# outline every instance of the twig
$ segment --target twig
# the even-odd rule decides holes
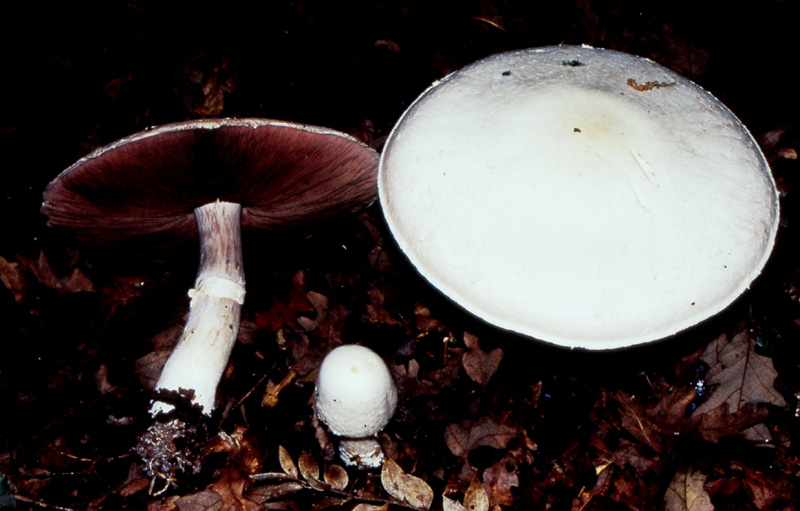
[[[79,511],[72,508],[49,504],[41,501],[32,499],[18,494],[14,494],[13,497],[16,501],[24,502],[35,506],[50,509],[54,509],[60,511]]]

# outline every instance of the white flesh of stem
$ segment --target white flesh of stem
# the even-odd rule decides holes
[[[217,201],[195,209],[195,213],[199,234],[201,258],[194,290],[190,291],[192,298],[191,310],[179,342],[167,361],[156,385],[157,390],[163,389],[171,391],[194,390],[192,403],[201,406],[205,414],[209,415],[213,412],[217,385],[226,367],[238,334],[245,281],[244,277],[240,230],[241,207],[237,204]],[[157,400],[151,407],[151,415],[172,410],[173,405]]]

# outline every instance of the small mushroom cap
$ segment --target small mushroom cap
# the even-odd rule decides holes
[[[182,122],[149,129],[100,148],[77,162],[54,179],[45,190],[42,210],[51,224],[74,231],[79,238],[94,243],[116,242],[145,235],[164,238],[195,237],[197,232],[193,209],[218,200],[242,204],[242,230],[276,230],[315,223],[331,215],[361,209],[375,200],[378,153],[345,134],[324,128],[264,119],[219,119]]]
[[[766,161],[749,131],[723,104],[696,84],[651,61],[615,51],[576,46],[557,46],[498,54],[459,70],[429,88],[404,114],[387,140],[379,170],[379,193],[386,220],[400,247],[423,276],[462,307],[492,324],[560,345],[596,349],[616,348],[663,338],[696,324],[727,307],[761,271],[773,247],[779,219],[777,190]]]
[[[397,402],[397,392],[391,375],[383,360],[374,352],[368,348],[357,345],[346,345],[335,348],[327,355],[320,367],[316,387],[316,406],[318,417],[338,436],[358,438],[376,434],[385,427],[394,413]]]

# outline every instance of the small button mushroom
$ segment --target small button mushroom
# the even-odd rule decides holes
[[[340,437],[339,446],[340,457],[348,465],[364,468],[375,468],[380,466],[383,460],[383,451],[374,436],[385,427],[394,413],[397,402],[397,390],[385,362],[371,349],[357,345],[345,345],[336,348],[327,355],[321,365],[316,385],[315,405],[319,419],[329,427],[332,433]]]
[[[567,347],[594,349],[618,348],[661,339],[688,328],[723,310],[752,284],[771,254],[779,222],[778,192],[765,158],[751,134],[729,109],[700,86],[649,60],[615,51],[579,46],[552,46],[493,55],[457,71],[431,86],[408,108],[390,134],[381,157],[378,181],[380,200],[389,227],[398,244],[418,271],[442,292],[470,312],[496,326]]]

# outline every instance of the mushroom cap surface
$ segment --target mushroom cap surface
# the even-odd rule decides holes
[[[212,119],[169,124],[143,131],[98,149],[83,158],[57,176],[45,190],[42,210],[51,224],[71,230],[84,241],[99,243],[122,241],[141,236],[168,238],[195,237],[197,232],[193,209],[217,200],[242,204],[242,230],[276,230],[315,223],[331,215],[361,209],[375,200],[378,154],[352,137],[330,129],[265,119]]]
[[[320,367],[316,387],[316,407],[318,416],[330,429],[335,435],[357,438],[373,435],[382,430],[392,417],[397,403],[397,394],[393,379],[384,361],[374,352],[368,348],[358,345],[344,345],[336,348],[327,354]]]
[[[433,85],[410,106],[392,131],[381,157],[378,181],[380,200],[389,226],[402,250],[425,278],[468,311],[494,325],[563,346],[606,350],[668,337],[718,313],[739,296],[760,273],[773,247],[779,220],[778,193],[767,163],[751,134],[727,107],[698,85],[649,60],[619,52],[580,46],[553,46],[494,55],[457,71]]]

